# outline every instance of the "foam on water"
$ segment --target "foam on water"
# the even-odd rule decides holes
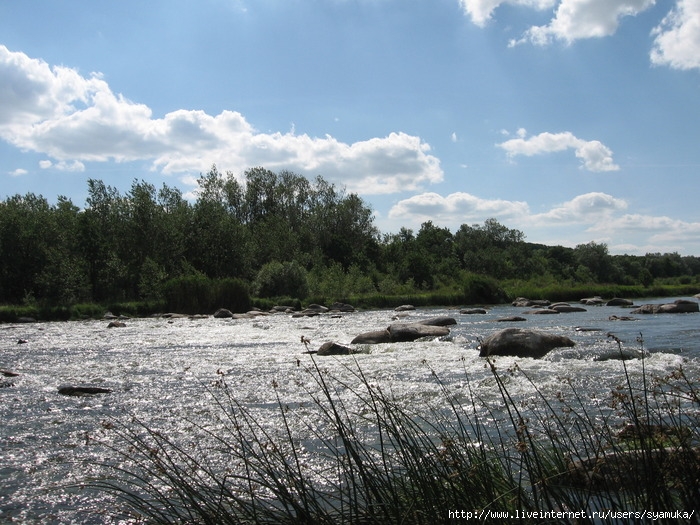
[[[479,339],[507,326],[541,329],[568,336],[578,343],[574,348],[554,350],[541,360],[495,357],[495,367],[504,373],[516,363],[522,372],[507,378],[507,390],[519,400],[536,399],[536,391],[550,397],[571,387],[594,407],[626,378],[621,360],[596,360],[616,355],[618,345],[605,334],[613,331],[629,352],[650,351],[648,358],[625,361],[628,377],[641,379],[642,367],[649,375],[666,375],[682,364],[690,377],[700,378],[699,314],[637,316],[639,321],[609,321],[610,314],[625,315],[624,309],[590,306],[587,312],[543,316],[531,315],[525,323],[506,324],[495,321],[502,317],[522,314],[522,310],[501,305],[482,315],[461,315],[455,310],[418,310],[402,321],[445,315],[456,317],[458,323],[444,340],[362,346],[367,353],[337,357],[310,357],[300,339],[302,334],[310,339],[313,350],[329,339],[346,345],[361,332],[383,328],[393,321],[394,311],[359,312],[335,317],[294,318],[285,314],[247,320],[197,319],[133,319],[123,328],[107,329],[105,320],[0,326],[0,368],[20,373],[17,378],[4,378],[0,398],[0,520],[30,523],[116,523],[118,512],[108,495],[65,485],[107,476],[99,464],[120,461],[102,442],[110,444],[112,423],[136,417],[153,427],[183,438],[197,431],[195,423],[214,428],[218,423],[211,418],[212,399],[209,392],[223,376],[232,395],[263,423],[278,424],[279,401],[311,415],[311,397],[320,390],[309,369],[316,364],[336,380],[337,395],[350,407],[357,400],[353,390],[362,389],[358,368],[370,384],[377,385],[408,407],[419,408],[444,403],[445,392],[472,411],[472,394],[496,406],[500,399],[493,375],[478,354]],[[62,384],[89,384],[113,389],[111,394],[86,397],[59,396],[57,389]],[[313,420],[301,418],[294,422],[313,433]],[[576,331],[577,327],[593,328],[597,331]],[[319,461],[309,452],[308,462]]]

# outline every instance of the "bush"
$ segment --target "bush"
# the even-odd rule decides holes
[[[273,261],[264,265],[258,273],[253,285],[254,294],[260,297],[266,298],[287,296],[297,298],[301,300],[307,297],[309,293],[309,285],[306,270],[299,265],[296,261],[284,262]]]
[[[496,280],[487,276],[476,274],[469,274],[466,278],[463,286],[464,294],[464,301],[468,304],[499,304],[507,301],[507,295]]]
[[[239,279],[232,278],[228,279],[212,280],[201,274],[195,274],[172,279],[166,282],[163,287],[166,308],[174,312],[191,314],[210,313],[219,308],[226,308],[236,312],[244,312],[250,308],[250,297],[246,284]]]

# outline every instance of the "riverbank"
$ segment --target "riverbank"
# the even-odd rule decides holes
[[[700,285],[656,285],[652,286],[592,285],[565,286],[553,285],[538,287],[528,283],[510,282],[499,285],[492,283],[487,290],[481,285],[459,292],[432,292],[395,295],[371,294],[352,296],[341,300],[360,309],[384,309],[409,304],[419,307],[453,307],[457,306],[507,304],[519,297],[534,299],[544,299],[554,302],[579,302],[582,298],[599,296],[608,299],[617,297],[632,298],[693,296],[700,293]],[[107,311],[117,316],[136,317],[147,317],[164,312],[173,311],[165,301],[133,301],[101,304],[85,303],[70,305],[0,305],[0,323],[10,323],[25,321],[61,321],[103,318]],[[289,304],[300,310],[303,304],[299,299],[286,298],[272,299],[250,298],[251,308],[269,310],[277,304]],[[305,303],[330,304],[339,298],[313,297]],[[214,314],[210,312],[196,312],[207,315]],[[229,306],[219,305],[225,309]]]

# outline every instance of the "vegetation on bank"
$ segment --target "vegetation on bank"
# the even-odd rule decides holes
[[[592,242],[572,248],[527,243],[523,232],[505,226],[490,218],[482,225],[462,225],[455,233],[426,221],[417,232],[404,228],[394,234],[381,234],[374,225],[372,210],[355,194],[345,192],[319,177],[312,181],[288,171],[275,173],[260,167],[246,171],[241,183],[230,173],[222,174],[214,167],[200,178],[195,202],[187,201],[179,190],[164,185],[158,190],[149,183],[134,181],[126,195],[100,181],[89,180],[87,201],[82,208],[61,196],[54,205],[36,194],[10,196],[0,203],[0,306],[0,318],[9,318],[10,312],[55,319],[93,316],[93,304],[129,315],[169,311],[208,313],[221,306],[236,311],[285,299],[303,303],[345,301],[368,307],[390,307],[402,301],[423,305],[450,305],[505,302],[519,296],[574,300],[590,295],[638,297],[642,296],[694,294],[700,291],[700,258],[676,254],[610,255],[606,245]]]
[[[643,367],[633,373],[620,361],[622,382],[593,404],[581,395],[575,379],[562,378],[562,390],[555,395],[543,392],[518,366],[498,371],[495,361],[486,359],[493,379],[486,398],[465,372],[465,387],[457,392],[432,374],[441,392],[436,401],[406,404],[349,364],[342,374],[333,375],[315,363],[294,377],[307,386],[308,402],[290,405],[278,394],[278,411],[274,422],[237,400],[224,372],[217,372],[209,412],[199,420],[186,420],[186,436],[160,431],[137,419],[104,425],[114,457],[106,464],[110,478],[91,482],[88,486],[115,494],[124,506],[124,515],[140,523],[325,524],[456,523],[468,517],[483,523],[594,523],[649,522],[670,523],[697,523],[696,507],[700,497],[700,389],[681,367],[665,377],[649,377]],[[510,391],[514,382],[530,386],[521,399]],[[633,513],[646,511],[644,519]]]

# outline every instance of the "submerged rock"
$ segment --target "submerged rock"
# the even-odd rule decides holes
[[[628,299],[618,298],[613,298],[606,303],[606,306],[632,306],[633,302],[632,301]]]
[[[645,314],[668,313],[692,313],[700,311],[700,304],[695,301],[685,300],[677,300],[672,303],[660,304],[646,304],[632,311],[633,314]]]
[[[465,308],[467,309],[463,309],[458,313],[463,314],[469,315],[478,314],[486,314],[488,310],[481,308]]]
[[[507,355],[521,357],[541,358],[554,348],[575,346],[575,342],[567,337],[538,331],[515,328],[507,328],[489,336],[479,345],[480,357],[485,357],[493,355]]]
[[[551,305],[550,308],[551,309],[561,313],[584,312],[588,311],[585,308],[577,306],[573,306],[567,303],[556,303],[558,304]]]
[[[107,388],[91,386],[83,386],[65,385],[59,387],[58,390],[59,394],[70,396],[97,395],[96,394],[110,393],[113,391]]]

